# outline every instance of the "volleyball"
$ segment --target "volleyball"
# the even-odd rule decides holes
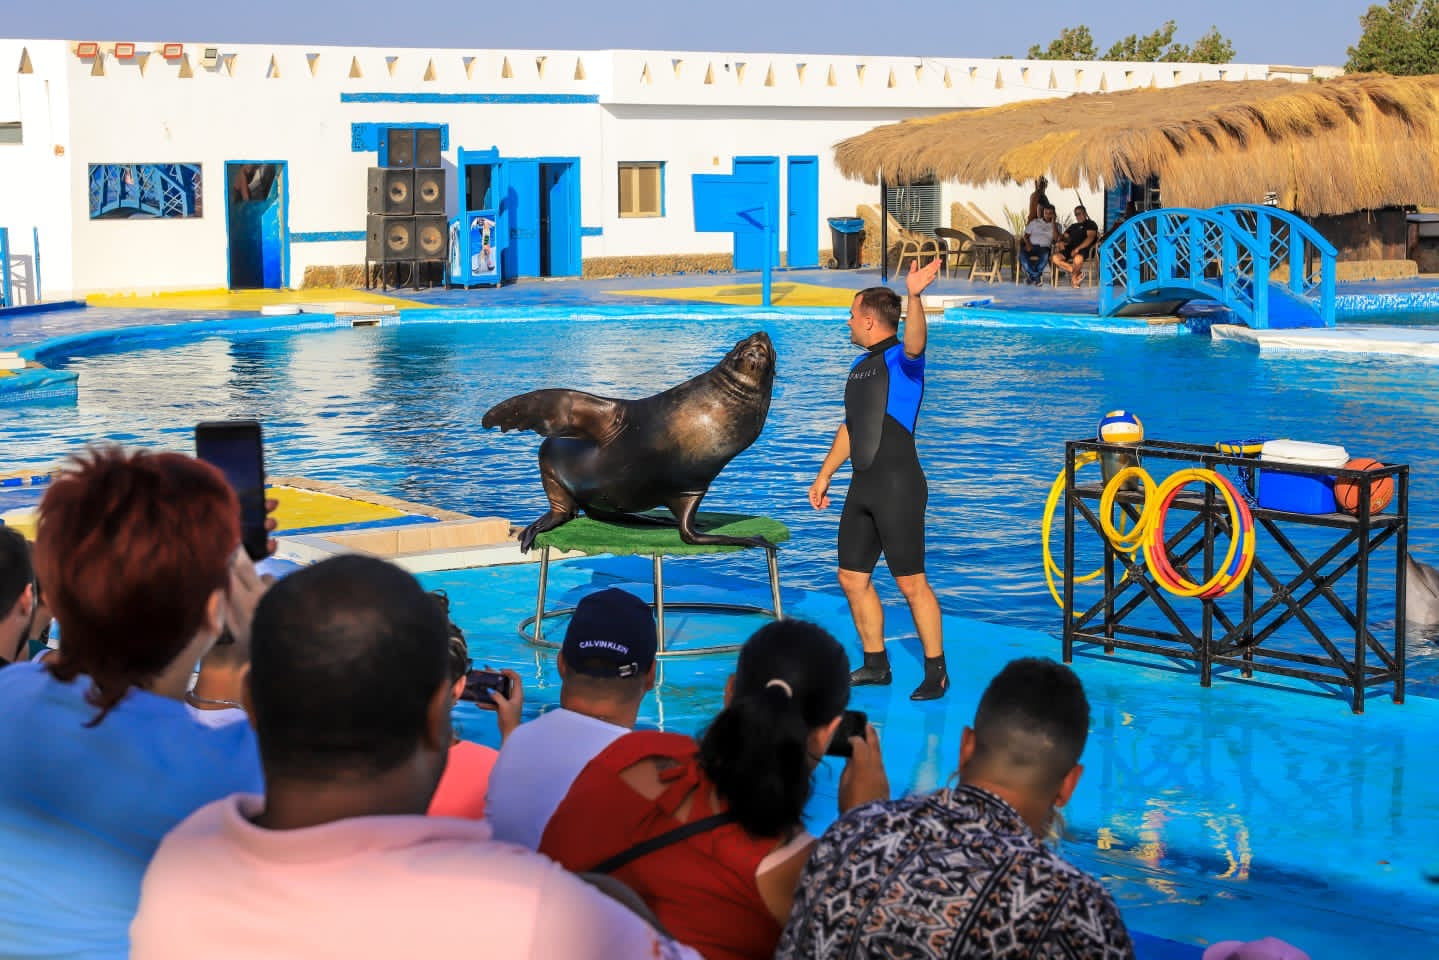
[[[1336,501],[1342,510],[1351,514],[1357,514],[1359,509],[1361,482],[1344,479],[1340,479],[1335,482],[1334,493]],[[1370,491],[1370,511],[1377,514],[1383,511],[1392,501],[1394,493],[1394,480],[1390,477],[1384,477],[1374,481],[1369,481]],[[1373,470],[1381,468],[1385,465],[1371,458],[1360,457],[1351,459],[1343,465],[1345,470]]]
[[[1101,419],[1098,429],[1098,439],[1103,442],[1120,443],[1140,443],[1143,439],[1143,427],[1141,421],[1134,413],[1123,410],[1116,410],[1108,413]]]

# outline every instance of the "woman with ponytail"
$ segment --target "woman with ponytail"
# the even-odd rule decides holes
[[[814,623],[783,619],[763,627],[746,642],[726,687],[725,705],[698,741],[674,733],[634,732],[618,739],[586,766],[549,822],[539,849],[573,871],[607,873],[628,885],[643,899],[670,933],[711,960],[748,960],[771,957],[791,908],[796,883],[815,839],[803,828],[803,812],[811,794],[813,770],[827,749],[850,697],[848,658],[836,639]],[[839,812],[889,795],[876,735],[871,727],[855,739],[840,783]]]

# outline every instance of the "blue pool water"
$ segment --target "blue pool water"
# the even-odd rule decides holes
[[[708,368],[737,340],[762,327],[774,338],[779,357],[776,397],[765,432],[714,484],[706,508],[763,511],[790,524],[794,537],[782,554],[787,611],[820,620],[853,645],[842,598],[833,587],[836,511],[812,512],[804,495],[839,420],[843,377],[854,355],[838,310],[775,318],[632,316],[563,323],[465,316],[466,323],[415,322],[369,329],[220,336],[67,361],[81,375],[78,403],[0,412],[0,439],[11,463],[45,463],[95,437],[188,448],[191,424],[200,419],[254,415],[265,421],[270,472],[340,481],[443,507],[526,522],[545,510],[533,456],[539,438],[479,430],[483,410],[509,395],[544,386],[570,386],[616,396],[647,396]],[[1071,807],[1068,855],[1106,878],[1134,927],[1192,942],[1273,933],[1304,944],[1315,957],[1403,954],[1439,935],[1439,895],[1419,875],[1439,870],[1439,789],[1426,763],[1439,722],[1439,702],[1416,695],[1402,708],[1379,702],[1357,719],[1334,697],[1229,682],[1202,692],[1189,674],[1090,658],[1078,662],[1096,709],[1085,778]],[[1261,358],[1249,349],[1192,336],[1109,336],[967,327],[938,320],[933,327],[918,445],[930,479],[930,573],[946,613],[993,626],[948,625],[952,669],[963,678],[947,702],[921,709],[904,698],[918,669],[911,625],[892,605],[898,679],[895,691],[860,690],[856,701],[883,727],[887,765],[897,788],[932,788],[953,773],[960,732],[986,679],[1012,655],[1058,652],[1058,641],[1036,648],[1033,631],[1056,632],[1060,621],[1039,569],[1039,515],[1067,440],[1092,436],[1100,413],[1119,406],[1138,411],[1150,437],[1206,443],[1261,435],[1343,443],[1353,454],[1412,464],[1411,542],[1417,556],[1439,563],[1439,483],[1428,467],[1439,454],[1434,405],[1439,367],[1397,361]],[[522,669],[532,709],[555,699],[552,661],[514,639],[514,624],[533,609],[534,569],[529,567],[431,575],[455,597],[457,617],[491,664]],[[718,705],[728,662],[707,658],[665,663],[662,685],[642,721],[696,731]],[[561,565],[551,591],[556,606],[601,583],[647,581],[647,562],[597,559]],[[666,567],[669,583],[696,596],[719,589],[721,576],[763,592],[763,564],[716,558]],[[1411,693],[1439,693],[1439,650],[1417,637],[1410,654]],[[833,817],[835,771],[819,775],[814,827]],[[491,740],[488,718],[466,714],[466,736]],[[1376,596],[1370,621],[1393,620],[1393,605]]]
[[[538,437],[481,431],[479,417],[494,402],[527,389],[564,384],[624,397],[657,392],[711,366],[731,344],[761,325],[773,335],[780,355],[776,397],[764,435],[713,486],[705,507],[761,509],[789,523],[796,539],[784,558],[788,582],[828,590],[833,582],[835,515],[810,511],[804,495],[839,420],[842,377],[853,356],[838,311],[780,320],[713,316],[699,322],[642,316],[568,323],[561,335],[551,323],[416,324],[367,329],[223,337],[105,356],[75,358],[67,365],[81,374],[78,406],[41,407],[7,415],[3,435],[10,460],[42,463],[93,437],[188,446],[190,423],[208,417],[255,414],[268,424],[271,471],[369,484],[386,492],[462,511],[499,511],[524,522],[545,510],[533,460]],[[1352,454],[1414,465],[1410,539],[1415,555],[1439,564],[1439,478],[1425,467],[1439,456],[1436,366],[1398,361],[1311,359],[1262,360],[1251,349],[1191,336],[1106,336],[964,327],[938,322],[934,328],[918,442],[930,481],[930,571],[943,605],[951,613],[1044,630],[1059,626],[1038,565],[1039,519],[1045,494],[1062,461],[1064,440],[1092,436],[1100,413],[1121,406],[1139,412],[1151,437],[1198,442],[1265,436],[1343,443]],[[1424,686],[1439,673],[1439,651],[1421,641],[1411,653],[1415,681]],[[1371,621],[1393,620],[1390,597],[1376,595]]]

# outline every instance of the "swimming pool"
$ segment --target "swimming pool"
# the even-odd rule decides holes
[[[467,312],[431,315],[380,328],[218,335],[67,362],[81,376],[78,403],[0,413],[0,435],[11,462],[44,463],[94,437],[188,448],[193,421],[253,415],[265,420],[270,471],[347,482],[443,507],[528,522],[545,509],[534,461],[538,437],[480,431],[479,417],[491,403],[527,389],[563,385],[619,396],[646,396],[709,368],[735,341],[761,327],[774,338],[779,358],[776,396],[765,433],[714,484],[706,508],[761,510],[790,524],[794,537],[782,554],[787,610],[823,621],[853,645],[833,576],[836,512],[811,512],[804,495],[838,421],[845,372],[854,355],[839,310],[745,318],[727,310],[678,316],[639,311],[568,321]],[[1069,855],[1107,878],[1134,927],[1183,939],[1274,933],[1305,945],[1315,957],[1398,951],[1439,932],[1430,918],[1439,899],[1416,879],[1421,869],[1439,870],[1439,802],[1424,760],[1439,722],[1434,700],[1356,718],[1335,700],[1224,683],[1202,692],[1190,677],[1098,661],[1080,664],[1096,710],[1086,775],[1070,813],[1075,836]],[[1100,413],[1119,406],[1139,412],[1151,437],[1202,442],[1262,435],[1344,443],[1351,452],[1412,465],[1411,541],[1416,554],[1435,563],[1439,486],[1428,468],[1439,452],[1433,397],[1439,370],[1421,363],[1261,358],[1249,349],[1192,336],[1113,336],[971,327],[935,321],[918,443],[930,480],[930,573],[947,614],[1053,634],[1060,621],[1039,569],[1038,516],[1067,439],[1092,436]],[[861,691],[856,701],[883,725],[888,767],[897,787],[932,788],[953,772],[959,733],[985,680],[1010,656],[1036,652],[1032,635],[994,627],[979,645],[950,629],[951,669],[967,678],[945,703],[925,710],[885,691]],[[533,567],[432,575],[455,599],[457,620],[483,643],[490,664],[522,667],[534,705],[554,701],[554,679],[548,658],[518,643],[512,629],[533,602]],[[728,661],[710,658],[666,663],[662,688],[642,719],[675,729],[696,730],[717,706]],[[562,565],[552,603],[602,582],[645,581],[646,562],[598,559]],[[714,560],[665,568],[673,588],[702,592],[735,575],[762,591],[763,565]],[[1435,692],[1439,653],[1420,643],[1411,650],[1411,690]],[[833,817],[834,775],[821,773],[814,825]],[[485,718],[469,716],[466,735],[489,739]],[[912,639],[909,623],[896,612],[889,635]],[[899,657],[918,656],[902,638]],[[1381,603],[1370,619],[1393,618]]]

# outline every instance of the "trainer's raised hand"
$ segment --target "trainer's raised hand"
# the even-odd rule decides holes
[[[906,275],[906,287],[908,295],[912,297],[917,297],[936,279],[942,264],[941,258],[936,257],[923,267],[912,266]]]

